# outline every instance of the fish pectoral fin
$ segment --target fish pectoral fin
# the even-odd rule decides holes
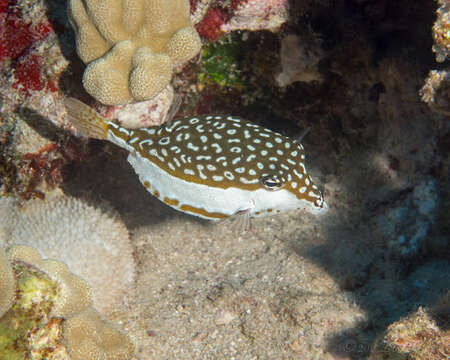
[[[249,232],[251,229],[251,213],[255,206],[254,200],[250,200],[249,202],[237,210],[236,212],[220,222],[223,223],[228,223],[236,220],[239,225],[235,227],[237,235]]]

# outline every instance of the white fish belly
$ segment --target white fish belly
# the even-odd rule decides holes
[[[254,191],[250,191],[236,188],[232,188],[224,189],[212,187],[206,185],[189,182],[171,175],[164,171],[147,159],[134,152],[129,154],[127,161],[132,165],[140,180],[146,187],[148,191],[154,194],[155,190],[158,192],[158,198],[174,208],[207,219],[220,220],[220,217],[214,216],[208,216],[208,214],[223,214],[222,218],[230,216],[239,212],[254,208],[254,202],[252,199]],[[200,213],[186,210],[186,206],[204,210]]]

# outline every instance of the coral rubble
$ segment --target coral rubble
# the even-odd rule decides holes
[[[133,4],[116,0],[104,2],[100,6],[94,1],[71,0],[68,5],[69,15],[76,33],[77,51],[81,59],[88,65],[83,76],[83,84],[87,92],[103,104],[112,105],[123,104],[131,100],[138,101],[150,99],[159,93],[168,85],[175,67],[184,63],[193,57],[199,52],[201,45],[200,38],[190,22],[189,13],[189,1],[179,0],[168,2],[164,0],[156,0],[138,1]]]

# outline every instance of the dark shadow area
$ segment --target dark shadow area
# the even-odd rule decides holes
[[[371,227],[376,226],[375,217],[404,202],[414,189],[414,183],[400,191],[380,193],[377,183],[382,184],[387,179],[373,178],[373,174],[361,174],[359,179],[348,181],[342,171],[343,162],[352,163],[356,166],[373,161],[368,155],[376,146],[376,129],[373,144],[368,144],[358,135],[369,129],[381,128],[383,121],[376,106],[380,94],[385,92],[384,83],[378,82],[372,86],[368,103],[373,102],[375,111],[366,110],[372,118],[367,118],[349,115],[355,110],[344,93],[360,94],[353,86],[365,87],[352,77],[353,68],[355,73],[366,67],[375,74],[383,62],[400,60],[415,66],[424,76],[434,65],[431,31],[435,16],[436,4],[417,1],[339,1],[309,6],[300,1],[290,0],[291,23],[285,29],[286,33],[302,34],[308,26],[321,40],[321,47],[326,54],[319,68],[326,80],[323,85],[307,86],[300,83],[290,85],[285,97],[286,106],[299,107],[299,102],[313,104],[300,113],[315,129],[308,136],[306,142],[311,141],[312,146],[306,147],[322,165],[321,170],[343,181],[340,191],[349,194],[366,192],[364,197],[354,196],[355,211],[343,219],[334,210],[335,224],[325,220],[324,241],[315,245],[310,240],[298,236],[289,243],[290,248],[301,257],[310,258],[326,270],[340,285],[357,307],[365,311],[368,320],[328,340],[328,352],[356,359],[366,359],[374,345],[375,338],[381,335],[388,325],[417,310],[418,306],[431,307],[450,289],[450,279],[442,276],[450,271],[445,245],[439,255],[430,249],[422,249],[421,254],[413,259],[397,258],[389,254],[386,245],[387,239],[380,239]],[[435,317],[443,330],[448,328],[448,300],[445,306],[441,306]],[[349,147],[347,158],[342,158],[338,151],[344,137]],[[391,167],[396,169],[402,166],[401,160],[392,157]],[[330,155],[342,161],[337,165],[330,160]],[[436,226],[430,236],[438,237],[439,230]],[[328,150],[326,156],[314,149]],[[361,56],[360,49],[366,49],[367,53]],[[418,89],[406,89],[417,94]],[[349,128],[356,131],[350,133]]]
[[[63,55],[70,63],[69,67],[61,75],[59,81],[58,88],[63,95],[72,96],[86,103],[93,101],[89,94],[85,91],[82,85],[82,78],[85,66],[85,65],[77,55],[76,50],[75,34],[70,24],[67,14],[67,1],[49,0],[44,0],[48,10],[47,12],[47,16],[56,33],[58,42]]]

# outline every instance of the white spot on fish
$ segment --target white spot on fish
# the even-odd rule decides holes
[[[254,151],[257,149],[255,147],[249,144],[248,143],[247,147],[250,151]]]
[[[199,122],[200,120],[197,118],[191,118],[189,121],[190,124],[195,124]]]
[[[223,176],[213,175],[212,178],[214,181],[223,181],[224,177]]]
[[[253,179],[249,180],[243,177],[240,177],[240,181],[243,183],[247,184],[258,183],[259,181],[259,179],[255,178],[257,179]]]
[[[199,150],[199,147],[194,145],[190,142],[187,144],[187,148],[192,150],[196,152]]]
[[[198,165],[196,166],[200,177],[201,179],[206,180],[208,178],[203,172],[204,166],[200,164],[196,164]]]
[[[246,161],[249,162],[256,158],[257,156],[254,154],[250,154],[252,155],[249,155]]]
[[[245,172],[245,168],[244,167],[240,167],[235,169],[236,172],[241,174]]]
[[[227,179],[232,181],[233,179],[234,181],[235,177],[233,173],[229,171],[225,171],[224,174],[224,175]]]
[[[241,122],[241,119],[239,118],[233,118],[232,116],[228,116],[227,119],[228,120],[239,123]]]
[[[239,162],[241,161],[241,157],[237,157],[232,160],[232,164],[235,165]]]
[[[228,135],[232,135],[236,134],[236,130],[234,129],[228,129],[227,132]]]
[[[216,152],[217,154],[222,152],[222,149],[218,143],[213,143],[211,146],[211,147],[216,149]]]
[[[189,169],[186,169],[185,167],[184,172],[184,173],[188,175],[195,176],[195,172],[193,170]]]
[[[308,187],[304,186],[300,188],[299,191],[301,193],[305,193],[307,189],[307,188]]]
[[[140,149],[143,150],[143,146],[144,144],[148,144],[150,147],[153,143],[154,142],[150,139],[148,139],[140,141],[138,145],[139,145]]]

